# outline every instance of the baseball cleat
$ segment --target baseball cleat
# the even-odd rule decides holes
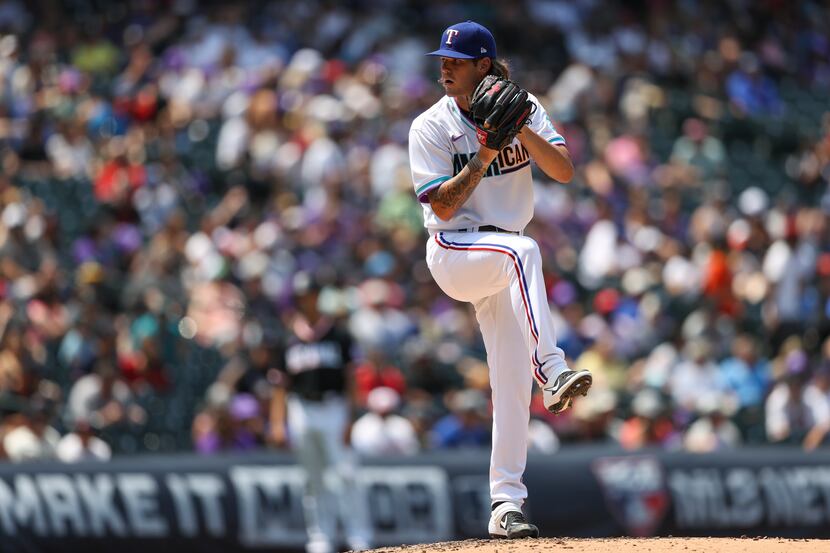
[[[491,538],[505,538],[510,539],[529,538],[536,538],[539,534],[538,528],[534,525],[527,522],[522,512],[518,510],[513,505],[509,505],[507,510],[498,508],[492,513],[488,526],[489,533]]]
[[[570,407],[572,398],[579,395],[586,396],[589,389],[592,384],[592,377],[589,371],[585,370],[576,371],[566,370],[559,375],[551,385],[543,388],[543,397],[546,408],[551,412],[555,414],[561,413]]]

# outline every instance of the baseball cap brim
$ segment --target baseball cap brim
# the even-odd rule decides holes
[[[432,56],[453,58],[460,59],[475,59],[475,57],[470,55],[464,54],[453,50],[445,49],[441,49],[425,54],[427,56]]]

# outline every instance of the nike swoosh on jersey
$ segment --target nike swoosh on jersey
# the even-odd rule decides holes
[[[464,134],[460,134],[460,135],[453,137],[451,137],[451,141],[454,142],[458,140],[464,136]]]

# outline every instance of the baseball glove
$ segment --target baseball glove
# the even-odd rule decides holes
[[[536,107],[528,98],[528,93],[512,81],[493,75],[487,75],[479,84],[473,93],[470,103],[470,112],[473,119],[476,124],[478,141],[485,146],[499,151],[511,142],[535,111]]]

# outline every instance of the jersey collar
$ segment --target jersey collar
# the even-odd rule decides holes
[[[475,124],[469,113],[461,109],[457,102],[454,98],[449,98],[450,102],[451,109],[459,118],[466,126],[475,131],[476,129]]]

